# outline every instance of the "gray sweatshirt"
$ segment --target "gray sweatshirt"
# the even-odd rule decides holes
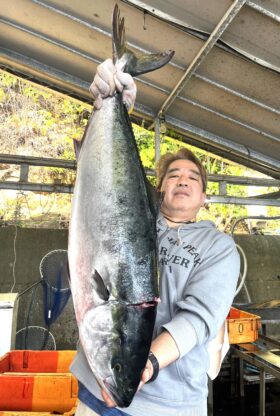
[[[207,371],[209,367],[209,357],[207,349],[208,342],[216,336],[229,311],[234,295],[239,273],[240,262],[233,238],[217,230],[214,223],[210,221],[202,221],[173,228],[168,227],[164,218],[160,215],[157,222],[159,243],[160,292],[161,301],[158,306],[154,337],[160,334],[163,329],[169,331],[175,341],[180,353],[179,360],[160,370],[157,378],[153,383],[147,384],[136,394],[132,403],[129,407],[123,410],[131,416],[139,416],[145,414],[151,416],[174,415],[178,416],[189,410],[205,406],[208,391],[207,384]],[[93,395],[102,400],[98,386],[93,376],[82,351],[80,351],[72,365],[71,371],[87,388]]]

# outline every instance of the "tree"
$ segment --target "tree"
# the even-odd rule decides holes
[[[81,139],[90,114],[93,109],[90,105],[70,98],[16,77],[0,70],[0,105],[1,109],[0,118],[0,153],[14,154],[73,160],[75,158],[73,146],[73,139]],[[3,221],[16,221],[23,226],[66,226],[70,213],[71,196],[59,194],[47,194],[27,192],[1,191],[0,198],[0,216]],[[177,133],[169,131],[167,135],[161,135],[161,154],[168,152],[173,152],[184,146],[190,148],[205,165],[209,173],[232,175],[244,175],[245,168],[239,165],[231,163],[181,141]],[[244,206],[213,204],[209,204],[200,217],[211,219],[217,224],[219,228],[227,230],[233,219],[247,214]],[[133,127],[143,166],[152,170],[155,166],[154,133],[134,124]],[[59,181],[63,183],[74,184],[75,178],[75,172],[65,169],[51,168],[47,169],[34,167],[30,169],[29,181],[34,182],[48,182]],[[6,180],[18,178],[20,169],[16,166],[0,165],[0,180]],[[246,188],[241,186],[228,185],[228,194],[238,196],[247,196]],[[218,194],[218,185],[215,183],[208,183],[208,194]],[[150,177],[151,182],[155,185],[155,177]]]

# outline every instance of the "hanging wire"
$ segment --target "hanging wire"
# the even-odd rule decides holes
[[[13,273],[13,284],[10,291],[12,293],[15,287],[16,283],[16,277],[15,270],[17,258],[16,246],[17,234],[17,225],[15,225],[15,234],[13,244],[14,259],[13,264],[13,269],[12,267]]]
[[[143,15],[143,30],[147,30],[146,23],[146,13],[147,15],[146,10],[144,10]]]
[[[50,211],[56,201],[56,193],[47,195],[47,198],[44,194],[45,203],[42,203],[42,194],[40,194],[40,200],[39,198],[41,210],[42,211],[42,215],[47,215]],[[46,208],[46,212],[45,210]]]
[[[16,203],[15,210],[14,215],[15,213],[15,234],[13,242],[13,247],[14,257],[12,270],[13,272],[13,283],[10,292],[12,293],[15,287],[16,283],[16,275],[15,271],[17,258],[16,246],[17,234],[17,226],[21,216],[21,212],[20,197],[19,199],[20,192],[17,192]]]
[[[29,217],[31,217],[31,211],[28,200],[26,193],[23,191],[21,191],[21,194],[24,199],[29,213]]]

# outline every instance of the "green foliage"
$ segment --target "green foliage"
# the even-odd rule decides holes
[[[83,135],[92,107],[86,104],[22,80],[0,70],[0,144],[0,153],[5,153],[72,160],[75,159],[73,144],[73,139],[80,140]],[[25,226],[35,221],[39,226],[50,225],[51,218],[54,226],[67,222],[70,212],[71,195],[22,192],[2,191],[0,195],[0,217],[6,221],[16,221]],[[161,135],[161,154],[168,152],[175,152],[182,147],[186,147],[193,151],[206,167],[209,174],[218,174],[240,176],[245,176],[246,168],[224,160],[182,141],[180,135],[173,131],[169,131],[167,135]],[[199,215],[199,219],[212,219],[220,229],[228,230],[234,219],[247,214],[246,206],[215,204],[209,204]],[[136,125],[133,125],[136,140],[142,162],[145,168],[155,169],[155,140],[154,133]],[[75,178],[75,172],[64,169],[31,167],[29,174],[29,181],[39,183],[51,183],[55,182],[74,184]],[[19,176],[18,167],[0,166],[0,180],[11,178],[15,180]],[[247,196],[247,188],[243,186],[227,185],[227,194],[242,197]],[[214,182],[208,182],[207,194],[219,194],[219,184]],[[280,212],[278,208],[268,207],[268,215],[276,215]],[[154,185],[155,177],[148,177]]]

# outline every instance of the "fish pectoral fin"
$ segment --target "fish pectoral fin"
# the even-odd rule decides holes
[[[106,286],[103,279],[96,269],[92,275],[93,281],[93,285],[95,290],[100,298],[105,301],[109,301],[108,300],[110,296],[110,293],[108,289],[108,286]]]
[[[69,283],[71,282],[70,273],[69,264],[68,259],[63,265],[61,271],[62,278],[64,282],[68,281]]]

